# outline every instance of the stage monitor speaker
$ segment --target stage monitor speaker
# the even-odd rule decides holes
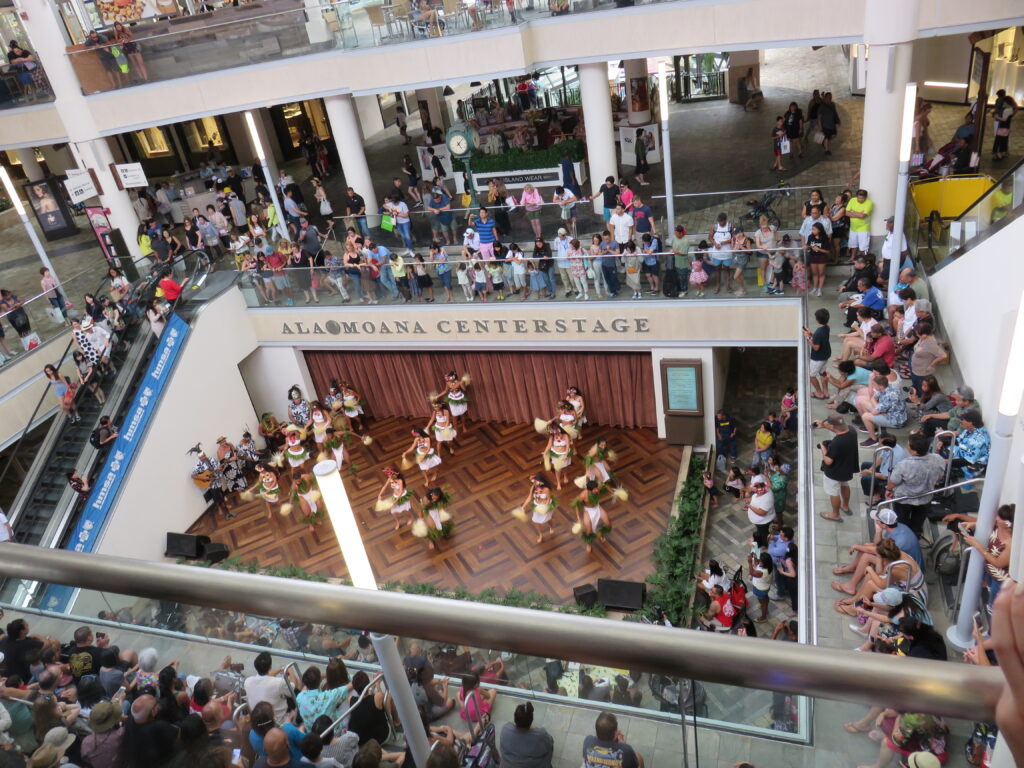
[[[174,558],[199,559],[203,547],[211,541],[209,537],[169,532],[166,535],[166,543],[165,556]]]
[[[644,582],[598,578],[598,601],[606,607],[619,610],[636,611],[642,608],[645,596],[646,587]]]
[[[577,604],[585,608],[593,608],[596,604],[598,595],[598,591],[593,584],[589,583],[575,587],[573,590],[574,597]]]
[[[227,545],[219,542],[209,542],[202,547],[202,555],[201,559],[216,564],[226,559],[230,554]]]

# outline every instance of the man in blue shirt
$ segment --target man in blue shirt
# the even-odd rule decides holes
[[[434,187],[427,207],[436,220],[436,224],[433,228],[435,233],[439,232],[442,236],[445,244],[450,244],[454,242],[455,235],[454,224],[454,215],[451,209],[451,198],[439,187]]]
[[[640,196],[634,195],[633,202],[632,214],[635,224],[635,232],[639,235],[646,233],[655,234],[654,217],[654,212],[652,208],[641,200]]]
[[[603,231],[600,248],[602,256],[601,261],[601,267],[608,294],[607,298],[615,298],[620,288],[618,273],[618,265],[620,250],[618,243],[612,238],[610,231]]]
[[[374,241],[370,240],[365,243],[365,246],[368,258],[372,259],[377,263],[379,271],[379,282],[388,289],[393,298],[397,299],[399,294],[390,262],[391,251],[384,246],[378,244]]]
[[[471,217],[471,223],[479,237],[481,258],[485,260],[493,260],[495,257],[494,245],[496,241],[496,223],[494,219],[490,218],[487,208],[481,205],[479,209],[479,214]]]
[[[860,583],[869,565],[877,571],[882,567],[876,551],[876,544],[883,538],[891,538],[901,550],[911,556],[923,569],[923,555],[917,537],[910,528],[898,521],[896,513],[891,509],[886,508],[872,512],[871,516],[875,523],[875,535],[870,543],[853,545],[849,549],[849,554],[853,556],[852,562],[847,565],[833,570],[833,574],[838,575],[852,574],[852,578],[847,583],[853,590]]]

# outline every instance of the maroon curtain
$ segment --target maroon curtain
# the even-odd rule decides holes
[[[429,414],[428,398],[442,390],[446,372],[468,373],[473,381],[467,391],[472,419],[510,423],[532,423],[535,417],[549,419],[556,414],[556,405],[569,385],[578,387],[584,396],[588,418],[593,423],[626,428],[655,427],[655,408],[651,357],[645,353],[562,353],[495,352],[487,353],[306,351],[305,358],[319,395],[326,394],[330,380],[350,381],[368,404],[368,412],[378,419],[394,416],[417,418]]]

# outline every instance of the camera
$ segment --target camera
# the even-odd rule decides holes
[[[812,427],[815,428],[821,428],[822,426],[822,422],[818,420],[816,420],[812,422]]]
[[[911,391],[911,387],[909,386],[905,386],[901,388],[904,392],[908,393]]]
[[[823,446],[822,445],[819,441],[819,443],[817,443],[816,448],[819,449]]]

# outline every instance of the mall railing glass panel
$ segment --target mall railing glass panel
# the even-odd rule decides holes
[[[300,3],[288,0],[281,2],[264,2],[255,7],[226,3],[211,11],[137,23],[131,31],[141,54],[141,60],[123,51],[123,43],[107,40],[68,52],[86,95],[153,82],[333,50],[356,49],[461,35],[544,20],[553,15],[548,5],[564,7],[560,15],[613,10],[625,5],[652,4],[661,0],[551,0],[488,0],[470,5],[462,0],[449,0],[428,4],[435,16],[412,19],[408,0],[355,2]]]

